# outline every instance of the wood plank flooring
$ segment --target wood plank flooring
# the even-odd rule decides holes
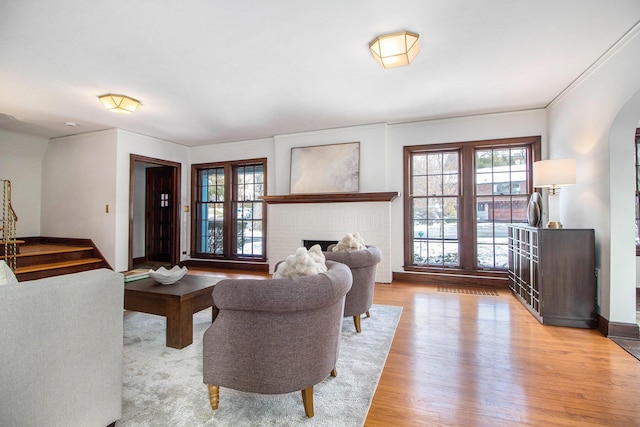
[[[391,285],[378,284],[373,303],[403,306],[403,313],[365,425],[372,426],[640,426],[640,362],[597,331],[541,325],[507,290],[499,290],[499,296],[472,295],[438,292],[436,286],[422,285],[395,282]]]
[[[640,426],[640,362],[598,331],[541,325],[507,290],[498,290],[498,296],[438,292],[437,286],[409,283],[396,282],[376,285],[374,303],[403,306],[403,311],[388,358],[364,426]],[[255,273],[226,271],[213,274],[246,277]],[[367,319],[363,317],[362,327],[367,328]]]

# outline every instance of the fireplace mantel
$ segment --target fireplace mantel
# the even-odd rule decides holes
[[[331,203],[354,202],[390,202],[399,196],[399,192],[372,192],[370,193],[334,193],[312,194],[295,194],[285,195],[263,196],[262,199],[268,204],[282,204],[305,203]]]

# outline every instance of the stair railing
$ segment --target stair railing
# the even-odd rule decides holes
[[[4,249],[3,253],[5,261],[14,272],[16,268],[17,244],[16,223],[18,218],[11,204],[11,182],[8,180],[2,179],[3,192],[2,215],[2,220],[0,226],[0,243]]]

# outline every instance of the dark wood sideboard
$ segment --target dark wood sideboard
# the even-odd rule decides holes
[[[584,328],[592,328],[596,326],[597,312],[596,303],[595,242],[594,229],[557,229],[539,228],[517,225],[509,225],[509,286],[513,293],[528,310],[543,324]]]

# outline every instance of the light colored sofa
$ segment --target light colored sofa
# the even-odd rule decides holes
[[[123,275],[106,269],[90,271],[0,286],[0,425],[7,427],[29,426],[102,427],[113,424],[121,417],[122,407],[123,322]]]
[[[213,289],[213,298],[216,316],[212,324],[205,332],[203,343],[203,378],[209,389],[211,407],[215,410],[219,403],[224,406],[224,400],[219,391],[220,386],[242,391],[265,394],[282,394],[300,390],[306,415],[313,418],[313,387],[331,374],[335,376],[335,369],[339,351],[345,295],[351,287],[352,277],[348,267],[342,264],[327,261],[328,272],[311,275],[267,280],[231,279],[219,281]]]

